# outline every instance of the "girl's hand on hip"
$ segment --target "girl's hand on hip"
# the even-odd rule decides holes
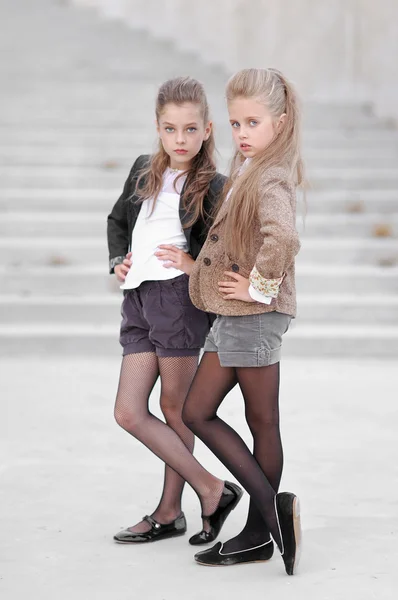
[[[195,262],[193,258],[188,254],[182,250],[172,245],[160,245],[158,250],[155,254],[159,260],[164,261],[163,267],[168,268],[172,267],[182,271],[188,275],[190,275],[192,271]]]
[[[117,279],[121,283],[125,281],[128,271],[129,271],[132,264],[131,258],[133,253],[129,252],[122,263],[114,267],[114,271]]]
[[[240,275],[234,272],[225,272],[224,274],[235,280],[231,281],[218,282],[220,292],[225,300],[240,300],[246,302],[256,302],[251,297],[248,290],[250,285],[249,279],[247,279]]]

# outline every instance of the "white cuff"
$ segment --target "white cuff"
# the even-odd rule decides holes
[[[250,295],[252,299],[265,304],[271,304],[272,300],[272,297],[268,296],[265,295],[256,290],[252,285],[250,285],[248,290]]]

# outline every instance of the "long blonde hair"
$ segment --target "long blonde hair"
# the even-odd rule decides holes
[[[251,231],[256,215],[259,191],[265,171],[272,167],[281,166],[288,170],[292,182],[296,185],[302,184],[304,179],[303,162],[301,156],[300,113],[297,95],[290,83],[277,69],[245,69],[237,73],[228,81],[226,91],[227,103],[239,98],[252,98],[266,105],[275,121],[285,113],[286,117],[282,129],[263,152],[252,159],[249,166],[238,178],[240,165],[245,161],[242,155],[238,150],[233,157],[229,181],[226,192],[233,187],[226,222],[226,226],[229,233],[226,242],[227,255],[243,258],[251,250],[252,238]]]
[[[201,216],[205,221],[209,215],[205,214],[204,205],[204,198],[209,188],[210,183],[216,173],[214,136],[212,131],[208,139],[204,141],[199,152],[194,158],[190,169],[177,177],[175,183],[182,176],[187,175],[183,197],[184,207],[188,215],[184,223],[184,228],[191,227]],[[195,79],[188,77],[180,77],[166,81],[159,89],[156,101],[156,118],[158,122],[162,113],[167,105],[171,103],[178,105],[190,103],[200,106],[202,119],[206,125],[209,120],[209,106],[203,85]],[[160,139],[157,152],[151,156],[149,163],[142,171],[138,178],[135,192],[140,203],[147,199],[153,199],[152,212],[162,187],[163,175],[170,162],[170,158],[164,149]]]

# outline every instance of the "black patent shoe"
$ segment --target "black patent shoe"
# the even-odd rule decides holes
[[[270,540],[264,544],[249,549],[228,553],[223,552],[223,544],[220,542],[211,548],[197,553],[194,557],[196,562],[202,565],[209,566],[231,566],[239,564],[244,564],[260,562],[264,562],[270,560],[274,551],[274,543]]]
[[[301,532],[300,509],[299,499],[292,493],[285,492],[279,493],[275,496],[275,507],[282,545],[281,552],[287,575],[293,575],[298,566],[301,550],[301,540],[302,536]]]
[[[145,516],[143,519],[151,525],[151,529],[142,533],[136,533],[126,529],[115,535],[113,539],[117,542],[126,544],[151,542],[168,538],[174,537],[185,534],[187,529],[186,519],[183,513],[175,520],[168,524],[160,524],[150,516]]]
[[[208,521],[210,529],[207,531],[203,530],[190,538],[189,543],[192,545],[200,545],[213,542],[218,536],[225,521],[231,512],[238,504],[243,494],[242,490],[238,485],[226,481],[224,484],[224,489],[218,506],[215,512],[210,516],[206,516],[202,515],[202,519],[206,519]]]

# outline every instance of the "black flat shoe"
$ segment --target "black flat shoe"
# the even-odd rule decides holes
[[[218,536],[225,521],[231,512],[238,504],[243,494],[242,490],[238,485],[226,481],[224,484],[224,489],[218,506],[215,512],[210,516],[206,516],[202,515],[202,518],[208,520],[211,529],[208,531],[203,530],[190,538],[189,543],[192,545],[201,545],[213,542]]]
[[[223,553],[223,544],[220,542],[211,548],[197,553],[194,557],[196,562],[202,565],[209,566],[230,566],[240,564],[262,562],[270,560],[274,551],[274,545],[271,539],[267,542],[259,546],[249,549],[228,553]]]
[[[293,575],[298,566],[301,550],[301,540],[302,536],[301,532],[300,509],[299,499],[293,493],[284,492],[278,493],[275,497],[275,509],[277,517],[282,544],[281,552],[287,575]]]
[[[183,512],[176,520],[168,524],[160,524],[150,516],[146,516],[142,519],[146,521],[152,526],[149,531],[142,533],[135,533],[127,529],[124,530],[115,535],[113,539],[117,542],[126,544],[137,543],[143,543],[155,541],[178,536],[186,533],[187,527],[186,520]]]

